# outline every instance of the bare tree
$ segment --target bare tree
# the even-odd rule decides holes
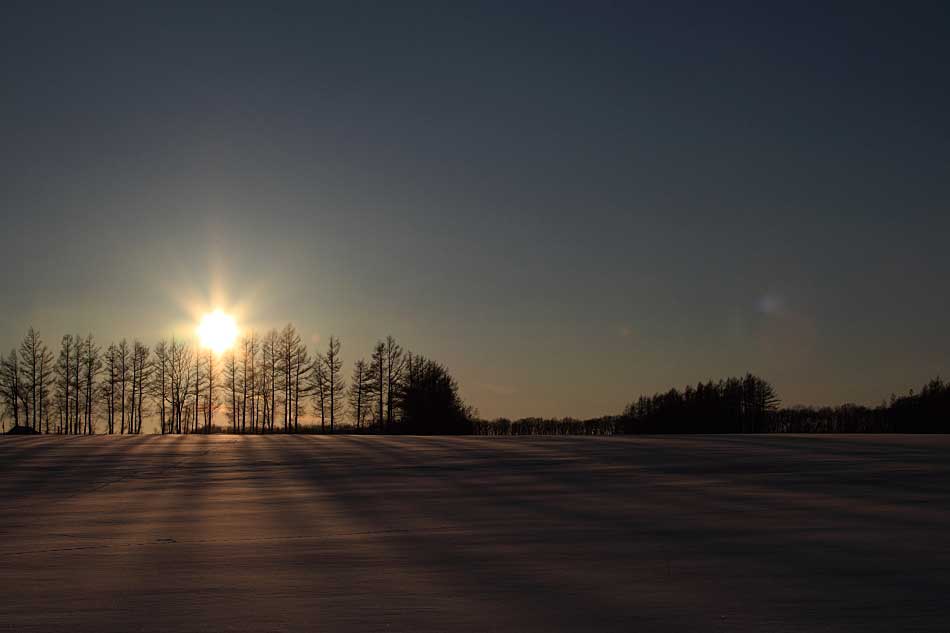
[[[297,350],[301,343],[300,338],[293,325],[288,323],[281,332],[279,340],[279,364],[281,379],[283,405],[283,429],[285,433],[290,431],[293,415],[293,398],[296,390],[294,384],[296,365],[295,359]]]
[[[169,390],[170,394],[173,432],[182,434],[185,415],[185,406],[190,390],[192,352],[188,345],[172,338],[168,351],[169,361]]]
[[[259,383],[260,383],[257,359],[258,353],[260,346],[260,342],[256,333],[252,332],[249,338],[248,349],[248,354],[245,359],[245,363],[248,367],[249,384],[247,384],[247,390],[250,396],[250,414],[249,419],[252,432],[257,432],[258,415],[260,410],[260,390]]]
[[[371,384],[371,396],[378,401],[378,410],[376,411],[375,424],[380,431],[384,430],[384,403],[386,379],[386,345],[380,340],[375,346],[372,353],[370,364]]]
[[[25,424],[36,431],[36,410],[38,371],[39,360],[38,355],[38,348],[40,344],[38,333],[31,327],[27,335],[21,343],[20,348],[21,372],[21,381],[27,395],[25,399],[27,403],[25,414],[26,420]],[[33,418],[29,417],[32,410]]]
[[[54,359],[52,354],[44,344],[41,344],[39,359],[39,367],[38,398],[39,414],[38,418],[46,433],[50,433],[49,422],[50,418],[49,405],[49,400],[52,389],[53,381]]]
[[[349,391],[349,405],[354,418],[354,423],[357,429],[363,428],[365,420],[371,413],[372,407],[369,396],[372,385],[372,378],[367,363],[361,358],[354,365]]]
[[[194,387],[193,391],[194,395],[194,404],[193,408],[194,424],[192,432],[197,433],[199,429],[199,400],[201,389],[201,381],[200,368],[201,356],[200,351],[196,350],[194,357]]]
[[[340,355],[341,344],[339,338],[330,335],[327,353],[325,358],[330,418],[330,433],[334,433],[336,415],[342,408],[344,400],[345,384],[342,374],[342,368],[343,364]]]
[[[107,410],[107,432],[112,435],[115,430],[114,424],[115,420],[115,402],[116,386],[119,372],[118,365],[119,350],[113,342],[108,348],[105,355],[105,361],[107,377],[104,385],[102,386],[103,396],[106,400]]]
[[[73,341],[76,347],[76,352],[73,357],[70,374],[73,385],[73,409],[72,414],[73,418],[71,424],[73,433],[77,435],[82,432],[82,415],[79,409],[79,400],[82,389],[82,383],[80,376],[82,369],[82,360],[85,355],[83,348],[85,342],[81,335],[75,334],[73,337]]]
[[[72,385],[71,360],[76,352],[73,337],[68,334],[62,337],[59,358],[55,369],[56,379],[56,384],[58,391],[57,397],[63,409],[62,424],[62,432],[67,434],[71,433],[70,392]]]
[[[137,355],[139,342],[134,339],[130,359],[130,376],[128,410],[128,418],[127,431],[130,435],[135,433],[135,418],[137,390],[138,368]]]
[[[16,350],[12,348],[7,357],[0,359],[0,402],[5,410],[12,418],[14,427],[19,426],[19,402],[21,394],[19,360]]]
[[[404,365],[403,351],[392,336],[387,336],[386,343],[386,373],[387,377],[386,394],[386,426],[391,429],[394,421],[394,417],[395,403],[401,382]]]
[[[232,350],[224,357],[224,376],[225,384],[229,387],[231,404],[229,416],[231,421],[231,425],[230,429],[232,433],[237,433],[239,428],[239,422],[240,414],[238,406],[239,376],[239,372],[236,352]]]
[[[155,353],[154,370],[150,384],[150,391],[153,397],[158,403],[158,407],[160,423],[160,431],[163,436],[168,430],[166,427],[166,405],[169,400],[168,380],[169,372],[169,353],[167,341],[162,338],[155,347]]]
[[[144,385],[148,378],[149,366],[149,349],[136,339],[133,343],[131,355],[131,381],[129,399],[128,432],[133,435],[141,432],[142,415],[144,391]]]
[[[216,406],[216,377],[214,361],[215,354],[214,350],[209,349],[207,353],[207,360],[206,365],[207,369],[206,376],[207,388],[205,422],[206,432],[211,434],[213,425],[213,413]]]
[[[100,347],[95,344],[93,337],[90,333],[82,344],[82,356],[84,385],[83,432],[89,434],[93,434],[93,403],[95,399],[95,385],[102,368],[102,361],[100,355]]]
[[[265,340],[265,356],[266,370],[269,375],[265,388],[269,387],[269,409],[268,426],[270,431],[273,432],[276,415],[276,404],[277,382],[279,362],[279,351],[278,346],[279,336],[276,330],[271,330],[268,334]]]
[[[130,432],[140,434],[143,421],[143,404],[145,392],[144,386],[149,381],[152,368],[149,348],[136,340],[133,345],[133,382],[132,386],[134,403],[131,409],[131,417]]]
[[[309,390],[309,386],[306,377],[311,370],[311,362],[306,345],[298,339],[294,352],[294,373],[293,377],[294,383],[293,402],[294,400],[293,415],[293,427],[295,432],[299,431],[300,398],[308,396]]]
[[[241,382],[240,432],[245,434],[249,411],[248,402],[249,393],[251,398],[251,403],[250,408],[252,429],[253,427],[254,391],[254,357],[256,354],[256,336],[253,332],[242,338]]]
[[[49,386],[49,382],[52,376],[53,362],[52,355],[41,340],[39,332],[31,327],[20,346],[20,365],[21,375],[19,381],[23,386],[25,393],[25,404],[28,411],[25,416],[27,424],[35,431],[39,432],[44,413],[43,409]]]
[[[116,362],[118,371],[117,377],[119,396],[118,401],[120,405],[120,434],[125,433],[126,392],[131,371],[130,362],[130,354],[128,344],[126,340],[122,339],[118,345]]]
[[[259,379],[257,383],[258,393],[260,404],[258,415],[258,424],[261,432],[267,429],[269,416],[269,404],[270,384],[269,380],[270,352],[266,334],[261,341],[261,355],[259,373]]]
[[[261,355],[257,382],[258,396],[260,403],[257,413],[257,420],[258,432],[263,432],[268,431],[270,415],[271,375],[270,367],[271,365],[271,354],[272,348],[268,342],[268,337],[264,336],[261,341]]]
[[[310,384],[310,390],[314,400],[315,411],[319,413],[321,424],[321,431],[325,431],[326,425],[326,416],[328,400],[328,380],[325,356],[318,352],[316,355],[312,366]]]

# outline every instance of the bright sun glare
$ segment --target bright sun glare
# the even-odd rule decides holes
[[[229,349],[233,344],[238,334],[238,329],[234,318],[218,309],[203,316],[198,329],[198,335],[202,346],[219,354]]]

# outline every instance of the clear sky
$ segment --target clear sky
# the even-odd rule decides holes
[[[347,363],[368,354],[374,340],[391,333],[407,347],[448,364],[482,416],[589,416],[617,412],[636,395],[752,370],[773,382],[786,403],[874,402],[950,371],[950,164],[948,3],[715,3],[544,3],[216,3],[4,3],[0,31],[0,343],[7,350],[34,324],[54,350],[64,332],[93,332],[101,342],[135,335],[149,344],[173,331],[191,333],[195,305],[236,310],[243,325],[262,329],[292,321],[314,343],[338,334]]]

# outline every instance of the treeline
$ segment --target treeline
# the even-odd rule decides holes
[[[629,433],[751,433],[768,431],[770,417],[778,408],[779,400],[772,385],[762,379],[748,373],[744,378],[730,378],[716,382],[699,383],[696,387],[688,386],[682,391],[672,389],[668,392],[648,397],[642,397],[627,406],[622,415],[623,431]]]
[[[154,420],[160,433],[259,433],[336,432],[342,425],[350,432],[505,435],[592,435],[682,433],[822,433],[878,432],[928,433],[950,431],[950,384],[935,378],[916,393],[891,398],[877,407],[850,404],[834,407],[782,407],[773,385],[751,374],[640,397],[617,415],[584,420],[538,418],[477,420],[459,396],[458,385],[443,365],[403,349],[391,336],[374,344],[368,359],[358,359],[346,376],[339,338],[331,336],[323,350],[310,350],[291,323],[280,330],[247,334],[232,351],[219,355],[177,339],[161,340],[151,348],[136,340],[109,344],[104,350],[91,336],[63,336],[56,356],[31,327],[19,346],[0,359],[0,425],[21,431],[64,434],[140,434],[145,419]]]
[[[806,433],[848,433],[855,432],[878,433],[950,433],[950,384],[937,377],[929,382],[918,392],[912,391],[904,396],[892,395],[889,400],[876,407],[848,404],[836,407],[793,407],[779,410],[773,418],[772,430],[779,432]]]
[[[531,417],[512,420],[505,418],[499,418],[491,421],[483,420],[476,420],[473,424],[473,432],[477,435],[612,435],[624,432],[620,416],[606,416],[604,417],[587,419],[565,418],[549,418]]]
[[[503,418],[490,421],[481,420],[474,422],[473,431],[481,435],[586,435],[696,433],[943,433],[950,431],[950,384],[936,378],[918,392],[899,397],[892,395],[889,401],[875,407],[848,404],[835,407],[782,407],[773,385],[755,375],[748,374],[744,377],[703,383],[639,398],[627,406],[622,414],[585,420],[529,418],[514,420]]]
[[[470,433],[472,413],[459,396],[457,383],[443,365],[403,349],[391,336],[375,344],[369,358],[355,361],[349,376],[345,376],[340,339],[331,335],[324,350],[310,351],[291,323],[280,331],[272,330],[263,335],[249,333],[230,351],[220,355],[176,339],[162,340],[150,348],[139,341],[111,343],[104,349],[90,336],[64,335],[56,357],[32,327],[19,346],[0,360],[0,413],[13,430],[63,434],[140,434],[145,419],[156,419],[160,434],[223,431],[237,433],[335,432],[342,425],[361,432],[412,433]]]

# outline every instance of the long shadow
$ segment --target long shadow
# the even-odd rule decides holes
[[[540,545],[529,531],[544,524],[532,521],[525,541],[525,523],[518,522],[515,537],[503,526],[508,519],[503,515],[487,524],[476,503],[454,504],[449,512],[432,511],[453,489],[452,485],[429,485],[423,489],[420,480],[396,469],[384,470],[380,478],[389,478],[374,495],[344,485],[347,474],[330,460],[315,460],[308,447],[291,444],[287,448],[298,460],[311,461],[299,472],[301,476],[317,485],[330,488],[334,505],[341,506],[346,514],[364,524],[383,526],[392,533],[384,540],[391,552],[389,558],[404,561],[419,573],[436,577],[446,593],[470,597],[471,607],[495,614],[504,613],[509,619],[503,625],[521,630],[557,628],[580,629],[585,627],[627,629],[643,616],[644,611],[636,612],[631,604],[625,609],[608,591],[586,589],[560,567],[540,571],[561,557],[558,552],[547,551],[547,558],[541,562],[524,559],[517,549],[533,547],[534,553],[545,552],[546,539],[540,539]],[[342,440],[359,443],[363,453],[376,449],[377,438],[354,438]],[[378,469],[380,460],[367,458]]]
[[[332,461],[358,463],[357,457],[345,451],[323,451],[327,438],[312,436],[303,437],[270,436],[250,439],[240,444],[241,457],[253,474],[246,483],[255,490],[251,495],[263,522],[255,527],[248,546],[277,556],[267,563],[270,601],[251,615],[263,628],[296,629],[294,622],[318,620],[322,629],[378,630],[392,624],[399,630],[418,630],[417,626],[405,626],[401,620],[426,614],[419,597],[433,594],[436,589],[422,576],[413,576],[402,563],[390,562],[390,554],[380,539],[380,528],[348,513],[337,502],[330,489],[339,488],[340,482],[333,473],[324,469],[324,459],[313,464],[313,452],[304,460],[288,449],[289,444],[316,447],[316,454],[332,455]],[[293,590],[305,586],[309,598],[303,606],[296,600]],[[409,597],[405,602],[391,599],[394,586]],[[300,472],[313,467],[316,481],[300,477]],[[426,630],[441,630],[428,622]]]
[[[208,507],[215,490],[214,479],[216,472],[211,439],[205,435],[159,437],[155,445],[161,456],[157,463],[149,463],[139,472],[139,479],[129,481],[112,492],[134,496],[134,502],[116,507],[122,543],[105,553],[98,565],[88,565],[83,578],[94,587],[94,599],[87,601],[98,609],[75,605],[89,630],[121,631],[128,626],[128,613],[148,614],[147,619],[137,618],[144,631],[209,629],[204,623],[216,605],[212,598],[219,590],[222,579],[213,548],[215,525],[209,520]],[[116,595],[123,596],[119,601],[109,599]]]
[[[98,447],[98,459],[111,464],[109,468],[88,470],[80,491],[65,497],[50,497],[44,505],[25,512],[32,522],[42,521],[46,529],[30,529],[22,544],[34,551],[4,561],[0,567],[12,571],[17,581],[4,582],[6,608],[2,609],[4,621],[12,623],[15,630],[49,630],[61,628],[63,621],[80,630],[127,630],[129,609],[155,592],[150,582],[137,582],[155,568],[155,561],[139,559],[143,528],[142,511],[153,501],[151,483],[145,473],[152,472],[151,461],[158,441],[151,438],[101,438],[90,443]]]
[[[868,571],[879,561],[894,569],[893,560],[875,558],[875,543],[842,541],[832,528],[803,534],[797,525],[786,526],[785,531],[762,534],[763,518],[761,514],[750,521],[743,521],[741,511],[751,509],[747,491],[732,492],[729,485],[710,488],[699,473],[677,473],[679,490],[670,488],[662,473],[646,478],[647,487],[629,493],[638,495],[640,518],[648,517],[655,529],[636,528],[634,515],[625,517],[615,511],[579,511],[576,497],[557,490],[553,493],[569,500],[567,505],[546,504],[522,498],[496,486],[491,495],[466,499],[466,503],[483,509],[519,505],[534,506],[534,510],[547,515],[549,525],[556,526],[560,518],[590,526],[600,525],[612,519],[621,525],[628,524],[631,535],[680,548],[683,554],[695,556],[699,545],[707,547],[718,557],[746,569],[765,566],[765,570],[798,569],[801,573],[803,561],[810,561],[817,575],[832,560],[840,568]],[[875,520],[879,527],[910,528],[920,527],[919,520],[896,513],[892,516],[882,517],[856,506],[851,508],[845,503],[836,508],[835,520],[839,528],[843,522],[850,529],[858,529],[862,521]],[[758,503],[758,509],[795,519],[801,524],[822,500],[814,498],[787,499],[775,497],[776,489],[764,488],[767,504]],[[420,462],[411,447],[399,447],[399,439],[373,443],[373,450],[390,454],[391,460],[402,465]],[[437,474],[452,483],[456,490],[445,492],[446,496],[465,495],[469,487],[459,485],[455,480],[466,475],[464,471],[447,472],[422,469],[426,476]],[[934,582],[919,574],[911,583],[920,595],[934,597]],[[705,517],[702,524],[690,525],[688,517]],[[814,587],[802,586],[802,594],[814,593]],[[681,500],[682,508],[670,507],[668,502]],[[694,586],[694,591],[710,591],[710,587]],[[775,507],[778,502],[788,502],[789,508]],[[742,483],[741,473],[737,473],[736,486]],[[717,462],[723,456],[716,456],[710,461]]]
[[[3,495],[0,499],[0,504],[12,501],[22,508],[35,503],[46,503],[45,496],[57,496],[63,499],[83,493],[87,485],[95,485],[108,479],[117,468],[121,468],[121,461],[117,463],[113,456],[119,449],[119,443],[128,442],[126,438],[114,440],[92,436],[82,440],[78,438],[67,440],[59,447],[32,453],[20,463],[17,470],[13,475],[3,478]]]
[[[942,475],[928,488],[918,488],[919,469],[937,468],[929,453],[897,451],[894,464],[883,449],[848,454],[848,442],[814,453],[755,438],[669,438],[616,442],[573,442],[534,438],[408,438],[289,436],[240,438],[235,445],[207,436],[175,438],[176,448],[168,451],[165,438],[89,439],[87,455],[46,451],[24,478],[65,461],[79,490],[49,488],[40,509],[21,508],[33,526],[40,514],[104,525],[120,536],[128,514],[135,517],[122,547],[44,555],[14,565],[0,564],[0,583],[8,588],[1,619],[16,624],[28,619],[17,603],[38,605],[29,625],[39,631],[70,618],[79,629],[120,630],[122,611],[153,614],[143,629],[215,629],[228,609],[251,628],[271,630],[313,621],[325,607],[329,628],[358,627],[341,613],[362,613],[368,621],[403,629],[444,630],[449,613],[461,618],[456,628],[483,630],[499,625],[514,629],[628,630],[638,624],[650,630],[696,628],[731,630],[744,622],[770,629],[847,628],[861,621],[865,630],[893,630],[900,615],[911,628],[940,630],[942,590],[950,581],[950,551],[941,544],[950,522],[950,482]],[[67,592],[48,580],[56,569],[66,570]],[[702,621],[703,614],[727,613],[725,622]],[[866,472],[890,478],[879,488]],[[22,534],[20,522],[7,514],[7,523]],[[238,569],[241,562],[259,566],[249,573]],[[920,492],[918,509],[906,492]],[[161,517],[156,530],[145,516]],[[152,543],[165,535],[176,542]],[[89,504],[78,514],[69,506]],[[265,523],[241,526],[257,517]]]

